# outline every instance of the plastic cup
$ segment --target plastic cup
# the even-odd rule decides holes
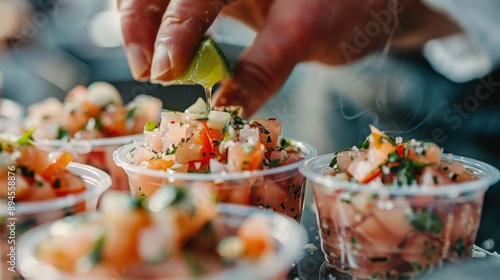
[[[60,140],[38,139],[36,141],[36,147],[49,151],[54,151],[56,150],[70,152],[74,157],[74,161],[80,163],[89,165],[104,171],[110,175],[112,180],[112,184],[111,189],[116,190],[128,190],[127,176],[123,170],[115,165],[113,161],[112,154],[118,147],[132,142],[144,140],[143,133],[134,135],[115,137],[84,140],[79,140],[73,139],[69,140]]]
[[[67,168],[76,175],[82,177],[87,188],[85,192],[73,195],[69,195],[48,200],[29,202],[17,202],[14,209],[8,209],[7,205],[0,206],[0,240],[2,247],[1,264],[2,270],[2,279],[17,279],[18,274],[9,270],[11,266],[8,262],[11,260],[18,261],[16,253],[17,242],[24,232],[33,227],[68,216],[88,211],[94,211],[97,206],[98,200],[102,193],[110,187],[111,181],[109,175],[98,169],[88,166],[76,163],[70,163]]]
[[[300,171],[312,182],[316,204],[322,247],[328,266],[361,279],[395,279],[402,276],[413,276],[431,271],[445,261],[456,261],[470,258],[479,225],[485,191],[499,179],[499,171],[490,165],[476,160],[458,156],[443,155],[443,159],[447,159],[460,162],[477,176],[477,180],[434,188],[425,186],[383,187],[367,184],[360,184],[337,179],[323,174],[335,154],[327,154],[308,160],[300,167]]]
[[[298,167],[307,159],[316,155],[316,150],[309,145],[302,142],[291,141],[300,148],[304,159],[294,163],[265,170],[207,174],[193,173],[184,173],[169,171],[152,170],[133,165],[130,154],[139,144],[131,144],[120,147],[113,155],[116,164],[124,169],[128,176],[131,194],[148,197],[161,186],[167,184],[189,184],[195,182],[200,182],[212,186],[217,190],[220,202],[250,205],[273,210],[286,215],[300,222],[300,220],[304,204],[306,178],[298,172]]]
[[[300,259],[305,244],[307,240],[307,235],[304,228],[288,217],[269,211],[263,211],[253,207],[227,204],[219,204],[218,208],[220,213],[220,225],[228,230],[227,232],[235,231],[246,217],[259,212],[270,221],[272,236],[278,244],[276,253],[255,262],[240,262],[210,276],[197,276],[196,280],[232,280],[236,279],[243,280],[272,280],[283,279],[289,269],[294,262]],[[99,220],[98,212],[81,216],[75,216],[36,228],[23,235],[19,241],[19,268],[23,276],[28,279],[39,280],[53,279],[52,280],[75,279],[78,277],[69,275],[38,259],[36,252],[37,245],[41,242],[57,232],[61,228],[67,229],[73,219],[84,219]],[[86,279],[83,274],[77,279]]]

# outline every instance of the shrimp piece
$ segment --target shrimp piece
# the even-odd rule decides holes
[[[37,249],[37,254],[40,259],[62,270],[72,272],[77,272],[77,265],[78,260],[88,255],[97,240],[100,236],[100,230],[96,224],[85,224],[79,226],[77,231],[75,231],[68,237],[58,236],[41,242]]]
[[[369,139],[370,145],[367,152],[360,155],[351,162],[347,168],[347,172],[355,179],[359,182],[366,182],[372,180],[375,175],[381,175],[381,172],[376,173],[379,166],[387,161],[388,155],[396,151],[396,145],[390,141],[388,136],[373,126],[370,126],[371,134]]]
[[[43,179],[38,177],[35,181],[34,186],[30,188],[30,189],[25,198],[28,201],[38,201],[52,199],[56,197],[56,194],[51,184]]]
[[[104,196],[102,202],[102,220],[105,227],[105,242],[102,253],[102,258],[105,263],[115,267],[124,267],[140,260],[138,239],[136,237],[145,229],[151,225],[151,221],[149,215],[143,207],[139,206],[134,207],[132,200],[126,193],[112,192]]]
[[[259,128],[260,134],[259,138],[261,143],[265,145],[266,149],[278,147],[279,138],[282,132],[282,125],[278,120],[274,118],[265,119],[259,118],[255,118],[251,123],[251,127],[255,127]]]
[[[245,245],[245,251],[244,255],[249,258],[257,258],[271,251],[273,247],[273,242],[271,232],[271,227],[268,222],[266,218],[259,215],[253,215],[244,220],[238,229],[237,233],[237,237],[241,238]]]
[[[156,153],[151,151],[147,148],[146,147],[138,146],[135,150],[133,156],[133,164],[135,165],[139,165],[143,162],[148,162],[152,160],[157,158],[157,154]]]
[[[441,156],[441,148],[436,144],[428,142],[417,141],[411,140],[406,147],[408,154],[408,158],[416,162],[426,164],[439,164]]]
[[[401,256],[404,260],[413,265],[414,269],[418,272],[434,267],[440,259],[442,254],[442,244],[439,240],[431,238],[427,235],[420,233],[414,233],[405,243],[404,247],[403,247]]]
[[[337,154],[337,165],[341,172],[347,172],[348,168],[352,162],[358,159],[359,158],[366,157],[366,151],[354,150],[346,150],[348,151],[343,151]]]
[[[468,181],[475,180],[477,179],[476,175],[469,170],[465,168],[463,164],[461,162],[455,161],[446,160],[442,160],[439,166],[439,171],[448,178],[449,178],[450,183],[455,182],[464,182]]]
[[[132,102],[128,104],[129,111],[134,107],[134,124],[131,130],[133,134],[142,132],[145,124],[149,121],[153,121],[157,122],[160,121],[160,116],[163,106],[161,100],[157,98],[147,95],[137,95]]]
[[[259,142],[252,145],[249,143],[236,143],[228,148],[227,165],[227,171],[257,170],[262,168],[263,164],[265,146]]]
[[[155,129],[152,131],[144,131],[144,135],[146,144],[146,146],[152,150],[158,152],[162,152],[161,133],[159,129]]]

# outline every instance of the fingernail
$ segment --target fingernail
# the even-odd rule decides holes
[[[170,51],[168,47],[162,44],[156,47],[155,50],[152,62],[151,75],[152,79],[158,79],[162,76],[169,70],[171,66],[170,55]]]
[[[140,46],[136,44],[129,44],[126,49],[128,59],[132,74],[135,79],[145,78],[149,69],[149,62],[146,56],[146,54]]]

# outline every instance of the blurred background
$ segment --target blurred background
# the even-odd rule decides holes
[[[476,158],[500,168],[500,98],[500,70],[493,71],[487,76],[467,82],[454,82],[436,72],[424,57],[422,51],[393,51],[387,50],[345,67],[328,67],[312,63],[298,66],[280,92],[257,113],[257,117],[276,117],[283,123],[285,136],[308,142],[318,149],[319,155],[357,144],[369,133],[368,125],[373,124],[387,132],[407,138],[414,137],[436,142],[448,152]],[[70,89],[79,84],[87,85],[95,81],[107,81],[117,86],[126,103],[140,94],[149,94],[163,99],[165,109],[183,110],[204,94],[202,89],[192,86],[176,86],[166,87],[133,81],[124,54],[115,0],[0,0],[0,82],[2,131],[6,131],[17,125],[11,121],[21,118],[27,106],[51,96],[62,99]],[[254,33],[231,19],[220,17],[210,31],[233,64],[239,54],[253,39]],[[498,250],[500,246],[500,216],[495,205],[500,198],[499,185],[490,188],[486,196],[483,217],[477,244],[489,250]]]

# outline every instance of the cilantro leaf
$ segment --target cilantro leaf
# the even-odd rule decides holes
[[[414,229],[420,232],[428,232],[434,234],[439,234],[443,231],[444,224],[441,218],[432,211],[428,211],[424,212],[416,212],[406,215],[406,217],[409,222]]]
[[[35,130],[35,128],[31,128],[31,129],[25,132],[21,138],[17,140],[18,145],[34,146],[33,143],[33,134]]]

